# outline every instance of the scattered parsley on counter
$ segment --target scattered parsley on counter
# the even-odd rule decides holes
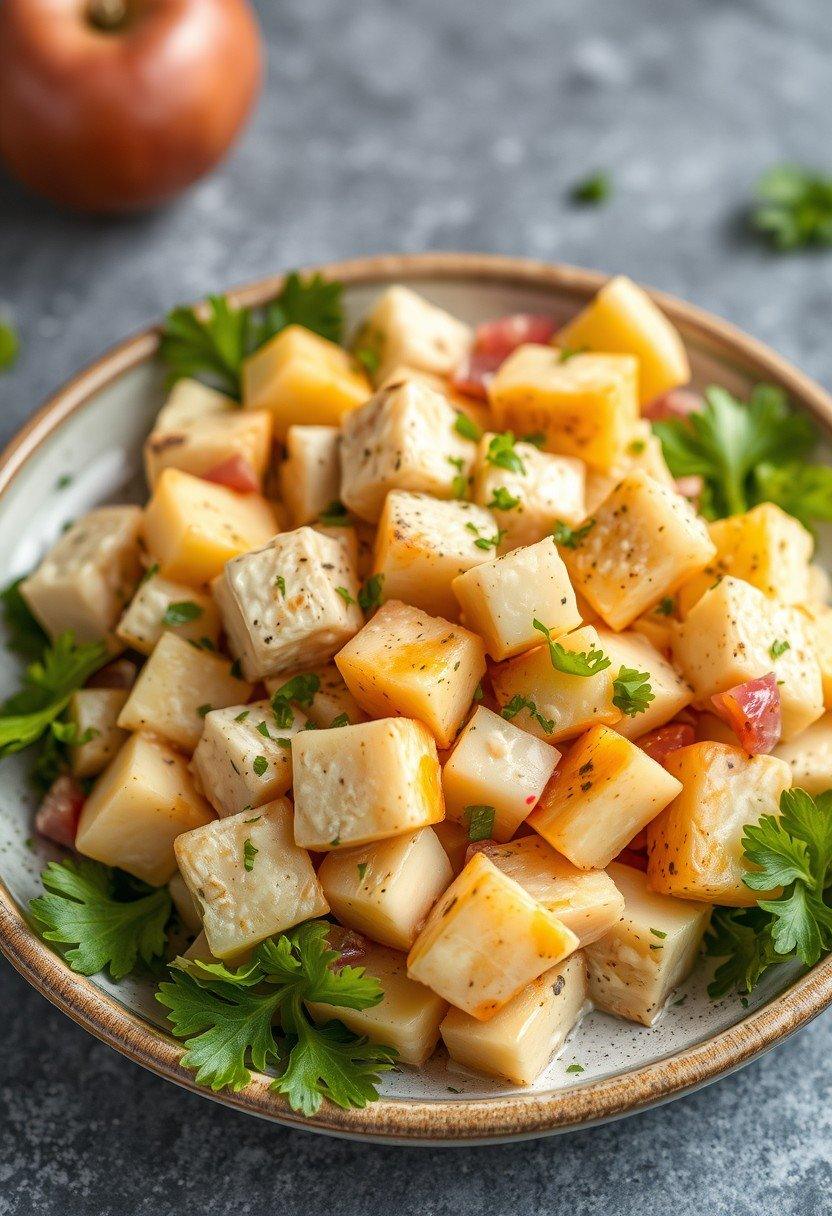
[[[622,666],[613,684],[614,693],[613,698],[613,703],[625,716],[634,717],[646,710],[655,697],[649,682],[651,676],[647,672],[641,673],[634,669]]]
[[[772,168],[759,180],[756,190],[758,201],[750,213],[751,228],[761,234],[779,252],[788,252],[803,248],[832,245],[832,179],[810,170],[794,165],[783,165]]]
[[[19,351],[19,341],[16,331],[9,322],[0,320],[0,372],[10,369],[16,361]]]
[[[612,182],[610,176],[603,172],[597,172],[577,182],[570,191],[570,197],[573,202],[582,205],[597,205],[605,203],[610,197],[612,193]]]

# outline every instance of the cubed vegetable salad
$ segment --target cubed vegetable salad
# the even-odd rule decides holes
[[[564,326],[542,314],[501,317],[473,329],[404,286],[389,287],[345,345],[339,284],[294,276],[266,310],[238,310],[216,297],[205,311],[171,313],[161,345],[173,386],[146,442],[147,506],[101,506],[71,524],[35,570],[4,593],[13,644],[35,661],[0,719],[0,755],[36,747],[35,777],[48,788],[34,827],[70,852],[47,867],[32,918],[75,970],[121,977],[153,962],[170,968],[156,993],[200,1083],[238,1089],[266,1067],[293,1107],[312,1115],[325,1098],[348,1107],[371,1101],[384,1068],[423,1065],[439,1047],[458,1067],[531,1084],[591,1006],[648,1027],[663,1014],[704,948],[719,960],[711,991],[747,993],[770,968],[794,958],[809,966],[832,946],[832,609],[825,604],[828,582],[813,564],[812,520],[832,515],[829,471],[804,463],[815,436],[775,386],[759,386],[743,404],[718,387],[693,393],[686,350],[672,324],[636,284],[616,278]]]

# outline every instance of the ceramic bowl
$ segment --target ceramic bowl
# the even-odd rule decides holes
[[[745,1007],[736,997],[713,1003],[706,994],[709,967],[703,962],[682,990],[683,1001],[670,1008],[652,1028],[638,1027],[596,1012],[588,1015],[543,1076],[530,1089],[520,1090],[455,1070],[440,1053],[423,1073],[403,1068],[384,1077],[381,1099],[363,1110],[342,1111],[329,1104],[313,1121],[296,1115],[259,1075],[244,1092],[217,1096],[229,1106],[282,1123],[335,1134],[392,1142],[451,1144],[498,1141],[566,1131],[629,1114],[690,1091],[750,1061],[816,1016],[832,999],[832,957],[805,974],[783,972],[761,987]],[[155,359],[158,333],[152,329],[122,343],[66,384],[21,431],[0,458],[0,569],[5,580],[29,569],[67,520],[105,500],[141,499],[140,448],[164,395],[162,370]],[[167,1034],[150,986],[129,980],[117,985],[76,975],[34,934],[25,917],[26,902],[39,890],[38,873],[56,851],[32,837],[33,796],[27,780],[28,759],[20,755],[4,761],[0,775],[0,949],[39,991],[81,1025],[135,1061],[186,1088],[197,1089],[191,1075],[180,1066],[181,1046]],[[321,267],[325,275],[343,280],[349,320],[356,321],[380,289],[393,282],[405,282],[470,323],[521,309],[570,316],[598,289],[604,279],[597,273],[506,258],[471,255],[430,254],[366,259]],[[832,399],[819,387],[769,349],[723,321],[658,293],[655,297],[682,332],[692,360],[696,385],[719,383],[740,394],[760,380],[778,384],[828,432],[832,422]],[[235,301],[251,305],[271,298],[281,287],[277,276],[231,293]],[[14,658],[0,651],[0,696],[8,695],[19,675]],[[72,484],[60,489],[62,474],[72,471]]]

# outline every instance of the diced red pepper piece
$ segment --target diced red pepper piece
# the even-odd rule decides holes
[[[781,704],[779,688],[774,673],[769,673],[764,676],[742,683],[722,693],[710,697],[717,715],[729,726],[736,736],[741,747],[751,755],[769,753],[779,741],[781,734]]]
[[[677,388],[668,391],[645,405],[642,410],[642,415],[651,421],[655,421],[676,418],[686,418],[695,413],[701,412],[704,406],[704,401],[699,394],[689,389]]]
[[[35,829],[38,834],[62,846],[73,847],[75,840],[79,819],[85,800],[84,792],[78,783],[68,774],[63,774],[56,779],[45,796],[35,816]]]
[[[254,469],[248,460],[238,454],[236,454],[221,462],[202,475],[203,479],[222,485],[240,493],[251,493],[260,491],[260,482]]]
[[[687,723],[674,721],[647,733],[634,741],[649,756],[658,763],[664,765],[666,759],[673,752],[694,742],[696,736],[694,727]]]

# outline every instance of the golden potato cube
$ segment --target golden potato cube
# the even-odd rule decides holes
[[[162,742],[142,734],[135,734],[127,741],[95,784],[81,811],[75,845],[78,852],[108,865],[115,866],[154,886],[162,886],[176,871],[174,841],[181,833],[214,820],[213,812],[196,790],[187,767],[187,761]]]
[[[70,747],[70,764],[73,775],[79,778],[95,776],[102,771],[113,758],[127,738],[127,733],[118,727],[117,719],[128,696],[127,689],[85,688],[75,692],[70,699],[68,709],[69,720],[75,727],[79,738],[90,732],[91,736],[87,741]]]
[[[304,671],[304,675],[316,677],[318,684],[317,691],[313,692],[311,704],[304,706],[304,712],[315,727],[330,728],[334,722],[346,715],[349,725],[367,721],[367,716],[355,700],[334,663],[330,663]],[[300,671],[293,671],[267,678],[264,682],[270,697],[289,683]]]
[[[441,776],[434,738],[422,723],[404,718],[390,718],[333,729],[302,732],[293,737],[292,750],[294,775],[295,837],[298,844],[319,851],[362,845],[430,825],[444,818]]]
[[[295,528],[316,520],[340,496],[340,433],[336,426],[316,426],[294,425],[289,427],[286,438],[286,458],[280,469],[281,494]]]
[[[537,803],[560,758],[560,751],[480,705],[465,727],[443,769],[443,785],[447,817],[465,823],[467,808],[483,806],[493,809],[494,817],[491,837],[498,841],[508,841]]]
[[[509,429],[518,434],[541,432],[546,436],[544,450],[583,459],[588,464],[603,471],[614,468],[625,455],[633,425],[638,420],[637,361],[632,355],[579,353],[564,359],[564,353],[543,345],[523,345],[512,353],[499,368],[489,388],[489,399],[496,424],[502,430]]]
[[[529,1085],[543,1072],[554,1055],[559,1051],[584,1010],[587,997],[586,965],[582,954],[577,952],[533,981],[488,1021],[480,1021],[458,1009],[450,1009],[441,1023],[440,1032],[450,1058],[457,1064],[477,1072],[506,1079],[513,1084]]]
[[[176,469],[165,469],[159,478],[145,510],[144,533],[150,555],[159,566],[163,577],[199,586],[208,583],[218,574],[229,559],[265,544],[275,533],[277,526],[273,510],[268,502],[257,494],[241,494]]]
[[[257,809],[220,819],[179,835],[174,846],[180,871],[198,907],[210,951],[218,959],[229,958],[308,919],[325,915],[329,909],[307,852],[295,845],[292,834],[292,805],[286,798],[280,798]]]
[[[514,470],[492,463],[489,458],[492,441],[497,437],[492,433],[487,433],[481,439],[478,447],[472,494],[474,502],[493,511],[498,527],[505,533],[501,547],[506,551],[533,544],[548,535],[557,519],[574,526],[586,517],[584,494],[586,467],[582,461],[568,456],[558,456],[538,450],[534,445],[519,441],[513,446],[522,468]]]
[[[827,713],[790,742],[778,744],[771,755],[786,762],[790,767],[792,774],[792,786],[802,789],[814,796],[832,788],[832,714]]]
[[[299,325],[290,325],[245,359],[242,368],[242,393],[244,410],[267,409],[273,413],[275,437],[283,441],[290,426],[295,424],[339,426],[345,415],[370,397],[370,387],[366,377],[347,352],[337,345]]]
[[[691,376],[690,364],[679,332],[645,291],[626,276],[616,276],[601,288],[591,302],[559,332],[556,339],[557,345],[566,348],[624,353],[636,356],[638,360],[639,396],[641,403],[647,403],[671,389],[689,383]]]
[[[116,633],[123,644],[149,656],[165,630],[170,630],[186,640],[211,648],[217,648],[221,628],[219,614],[211,596],[181,583],[176,583],[152,573],[142,581],[118,623]]]
[[[459,615],[457,601],[450,586],[456,576],[493,558],[499,544],[499,537],[494,519],[490,512],[471,503],[441,501],[427,495],[393,490],[387,497],[377,531],[373,572],[382,576],[382,593],[384,599],[399,599],[432,614],[455,620]]]
[[[572,746],[527,822],[577,867],[584,870],[602,869],[682,790],[680,782],[637,746],[616,732],[603,726],[592,728]]]
[[[710,905],[677,899],[654,892],[648,887],[646,875],[633,867],[614,863],[609,868],[610,876],[623,896],[625,904],[623,918],[604,936],[586,948],[590,998],[597,1009],[649,1026],[655,1022],[672,992],[687,978],[695,964],[712,910]]]
[[[440,842],[449,860],[454,876],[458,875],[466,863],[469,844],[468,826],[449,819],[445,819],[433,825],[433,830]]]
[[[532,623],[536,619],[546,622],[553,639],[581,626],[581,618],[566,568],[551,537],[473,568],[453,579],[452,589],[461,607],[466,623],[484,639],[488,653],[497,661],[515,656],[540,644],[541,636]]]
[[[211,710],[247,702],[252,686],[232,675],[229,660],[195,647],[173,633],[165,632],[141,672],[118,718],[118,726],[128,730],[145,730],[164,737],[181,750],[192,753],[198,742],[204,725],[205,715]]]
[[[602,628],[598,633],[600,647],[611,661],[613,671],[617,676],[623,667],[649,676],[649,686],[654,698],[643,711],[631,716],[623,716],[612,728],[629,739],[635,739],[668,722],[693,700],[693,691],[651,642],[635,631],[617,633]]]
[[[200,912],[183,878],[177,870],[168,883],[169,892],[177,915],[183,926],[189,931],[199,937],[204,937]],[[207,940],[204,945],[207,951]]]
[[[760,895],[742,882],[747,870],[743,860],[742,836],[746,827],[757,823],[762,815],[779,815],[780,794],[792,785],[791,769],[785,761],[769,755],[749,756],[738,748],[715,742],[698,742],[669,754],[665,762],[669,773],[683,784],[678,797],[648,826],[648,881],[654,890],[684,898],[735,907],[753,906]]]
[[[429,727],[440,747],[448,747],[453,741],[472,702],[476,689],[486,670],[483,643],[477,635],[460,626],[394,600],[388,600],[335,657],[335,662],[355,700],[372,717],[400,715],[419,719]]]
[[[668,598],[648,613],[635,619],[629,628],[634,632],[642,636],[665,658],[671,658],[675,620],[671,614],[675,609],[675,601]]]
[[[152,489],[164,468],[172,467],[197,476],[203,476],[231,458],[238,457],[246,462],[261,483],[271,459],[273,415],[266,410],[235,411],[231,412],[214,412],[185,426],[156,426],[144,443],[144,465],[148,484]]]
[[[383,292],[361,325],[354,343],[356,349],[364,348],[373,352],[379,361],[374,376],[375,384],[383,383],[396,368],[406,368],[447,377],[454,371],[469,349],[472,339],[471,329],[453,316],[410,289],[400,285],[394,285]]]
[[[412,946],[433,904],[451,883],[453,876],[449,860],[433,830],[427,827],[410,833],[352,849],[329,853],[319,868],[318,877],[331,910],[340,923],[384,945],[406,951]]]
[[[239,404],[232,398],[196,380],[187,377],[178,380],[171,389],[166,400],[155,421],[154,430],[167,431],[186,428],[207,418],[239,411]]]
[[[503,844],[486,841],[476,846],[501,870],[514,880],[576,935],[581,946],[587,945],[605,934],[623,915],[624,901],[614,882],[604,870],[581,871],[535,833]]]
[[[434,907],[408,956],[408,976],[429,987],[455,1006],[479,1020],[488,1020],[533,980],[574,952],[578,945],[577,937],[483,855],[477,852]]]
[[[595,511],[592,525],[574,548],[562,552],[573,584],[612,629],[621,631],[705,566],[716,552],[704,522],[698,518],[689,502],[640,470],[625,477]]]
[[[796,736],[823,713],[823,693],[820,666],[809,639],[806,619],[798,609],[778,604],[746,582],[727,576],[701,598],[674,632],[673,660],[693,688],[696,699],[710,709],[710,697],[741,683],[774,672],[779,686],[782,722],[782,739],[786,741]],[[788,649],[778,654],[782,642],[788,642]]]
[[[516,724],[547,742],[557,742],[572,738],[596,723],[612,724],[621,720],[621,712],[613,703],[613,681],[617,672],[610,666],[590,676],[579,676],[561,672],[553,667],[548,646],[540,646],[495,667],[490,672],[496,701],[504,709],[519,697],[524,706],[511,717]],[[567,651],[581,653],[599,649],[599,635],[594,627],[587,626],[562,636],[557,640]],[[528,702],[533,702],[534,710],[528,708]]]

